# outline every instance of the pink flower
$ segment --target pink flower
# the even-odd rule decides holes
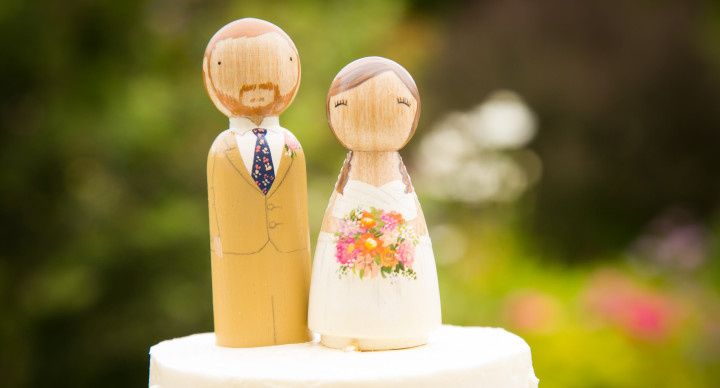
[[[415,248],[413,244],[406,240],[398,246],[397,251],[398,260],[407,268],[411,268],[414,262]]]
[[[289,131],[285,131],[285,149],[290,156],[294,156],[295,152],[301,148],[301,146],[299,142],[295,136]]]
[[[396,212],[389,212],[387,213],[383,213],[381,217],[381,221],[383,221],[384,225],[382,229],[385,231],[392,230],[396,229],[400,223],[404,223],[404,220],[400,214]]]
[[[344,220],[339,223],[338,232],[341,236],[352,237],[363,232],[359,225],[358,221]]]
[[[350,237],[342,237],[337,240],[336,246],[336,257],[339,263],[343,265],[354,262],[359,254],[360,250],[354,243],[354,239]]]
[[[606,322],[616,325],[634,338],[650,341],[661,341],[669,338],[673,331],[678,325],[684,313],[678,304],[670,297],[636,283],[630,278],[618,272],[603,270],[598,273],[591,282],[585,296],[585,300],[590,310]]]
[[[662,339],[668,335],[670,319],[672,312],[671,308],[662,299],[647,295],[643,295],[630,302],[625,315],[620,317],[620,322],[628,332],[632,333],[636,337],[644,339]]]
[[[549,333],[557,329],[562,316],[562,306],[555,296],[538,291],[533,291],[529,290],[515,293],[506,300],[503,313],[505,320],[513,327],[524,332],[545,333]]]
[[[400,234],[398,230],[389,230],[384,232],[380,239],[383,243],[383,245],[388,246],[395,244],[398,240],[400,236]]]

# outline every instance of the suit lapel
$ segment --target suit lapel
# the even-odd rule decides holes
[[[270,189],[267,194],[268,197],[272,195],[282,183],[290,168],[294,161],[294,158],[290,157],[283,146],[282,151],[282,155],[279,169],[276,173],[275,179]]]
[[[262,192],[250,175],[246,167],[241,158],[240,152],[237,146],[237,143],[234,134],[231,132],[227,132],[230,134],[225,139],[226,148],[225,153],[226,157],[241,177],[250,185],[256,189],[258,193],[263,194]]]

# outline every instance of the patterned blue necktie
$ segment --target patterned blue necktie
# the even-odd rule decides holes
[[[254,152],[253,165],[251,175],[253,179],[264,194],[267,194],[274,181],[275,177],[272,158],[265,134],[267,133],[267,130],[262,128],[256,128],[251,131],[257,136],[257,138]]]

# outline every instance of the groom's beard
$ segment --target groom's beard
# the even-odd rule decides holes
[[[264,115],[269,113],[268,110],[272,110],[273,106],[281,100],[279,89],[276,83],[266,82],[268,83],[245,85],[241,88],[239,98],[242,106],[247,110],[250,115]]]

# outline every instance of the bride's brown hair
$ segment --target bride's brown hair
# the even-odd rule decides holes
[[[412,126],[404,145],[411,139],[416,129],[419,119],[421,108],[421,104],[418,89],[411,75],[401,66],[395,62],[381,57],[366,57],[355,61],[344,67],[335,77],[328,92],[326,100],[326,110],[329,124],[332,128],[330,117],[331,108],[330,103],[332,97],[340,93],[350,90],[379,75],[389,71],[396,75],[416,100],[417,106]],[[349,176],[353,151],[350,150],[342,166],[336,187],[337,193],[342,193]],[[398,167],[408,193],[414,191],[411,182],[401,158]],[[337,135],[333,128],[333,134]],[[338,139],[342,145],[342,140]]]

